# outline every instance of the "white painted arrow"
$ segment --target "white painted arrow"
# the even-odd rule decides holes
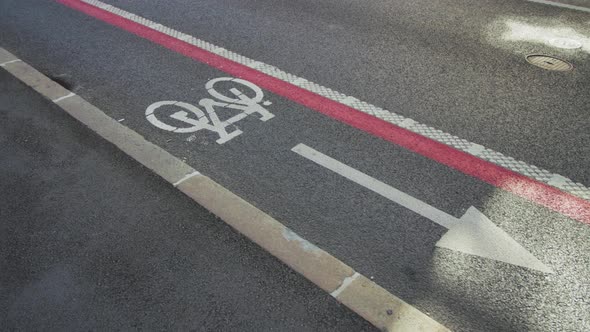
[[[551,269],[545,265],[474,207],[470,207],[460,219],[455,217],[380,181],[317,151],[303,144],[297,144],[292,151],[368,189],[398,204],[403,206],[424,217],[448,229],[447,233],[437,242],[436,246],[479,256],[548,273],[554,273]]]

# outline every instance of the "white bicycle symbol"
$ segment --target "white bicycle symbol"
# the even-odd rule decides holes
[[[208,81],[205,86],[209,94],[216,99],[204,98],[199,101],[199,105],[204,108],[208,116],[198,107],[184,102],[176,101],[160,101],[153,104],[147,108],[145,113],[147,120],[155,126],[161,129],[176,133],[192,133],[201,130],[208,130],[217,133],[220,137],[215,141],[219,144],[222,144],[243,133],[238,129],[228,133],[227,127],[245,118],[249,115],[254,113],[258,113],[261,121],[266,121],[274,117],[270,112],[260,105],[264,96],[262,90],[257,86],[250,82],[241,79],[226,77],[222,77]],[[175,106],[185,109],[171,114],[169,118],[188,124],[190,127],[178,127],[165,123],[156,116],[156,111],[164,106]],[[224,121],[221,121],[215,111],[215,107],[237,110],[241,112]],[[222,93],[215,89],[215,85],[221,82],[225,82],[236,83],[240,85],[242,90],[235,87],[229,89],[231,96]]]

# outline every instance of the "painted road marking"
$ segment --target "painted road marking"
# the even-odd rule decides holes
[[[590,188],[569,179],[559,189],[548,184],[555,174],[489,149],[471,149],[475,144],[394,113],[361,101],[356,102],[348,96],[283,71],[277,68],[248,58],[230,51],[218,55],[211,52],[219,47],[194,37],[185,42],[183,38],[186,34],[165,26],[158,30],[148,28],[152,21],[112,6],[105,9],[98,8],[105,3],[95,0],[55,0],[60,3],[141,37],[236,77],[246,79],[262,88],[373,135],[400,146],[497,187],[546,207],[581,222],[590,224]],[[469,151],[478,151],[478,155],[471,155]],[[401,122],[408,125],[404,128],[400,127]],[[342,100],[348,102],[350,106],[343,104]]]
[[[75,96],[66,100],[58,105],[66,112],[105,139],[170,183],[177,184],[178,189],[242,234],[323,290],[331,294],[340,302],[383,331],[428,331],[447,332],[450,331],[434,320],[357,272],[349,266],[301,237],[278,221],[205,176],[201,175],[188,165],[161,148],[145,140],[142,136],[111,118],[79,96]],[[52,92],[62,87],[22,61],[22,66],[6,65],[6,70],[48,99],[54,98]],[[15,57],[0,46],[0,62]],[[333,294],[339,289],[339,293]]]
[[[474,207],[470,207],[461,218],[456,218],[426,203],[363,173],[304,144],[297,144],[292,151],[394,202],[448,229],[447,233],[437,242],[437,246],[469,254],[487,258],[548,273],[554,272],[544,264],[502,230],[493,223],[483,214]]]
[[[590,13],[590,8],[584,7],[568,4],[561,3],[553,1],[541,0],[528,0],[526,1],[537,3],[553,6],[558,7],[576,10]]]
[[[249,115],[256,113],[260,115],[260,121],[267,121],[275,116],[260,105],[264,97],[263,91],[257,86],[245,80],[227,77],[222,77],[208,81],[205,86],[210,95],[222,102],[208,98],[204,98],[199,101],[199,105],[205,108],[208,118],[203,111],[196,106],[187,103],[176,101],[160,101],[152,104],[145,110],[145,116],[150,123],[161,129],[176,133],[193,133],[204,129],[217,133],[219,138],[216,142],[221,145],[242,134],[241,130],[235,129],[231,132],[226,131],[228,127],[235,128],[234,124],[244,119]],[[181,107],[184,111],[177,111],[168,117],[189,125],[189,127],[179,127],[168,124],[157,116],[157,110],[163,107]],[[221,122],[215,108],[237,110],[241,112]],[[227,90],[234,96],[229,97],[215,89],[215,84],[222,82],[229,83],[235,85]],[[262,104],[270,104],[270,100]]]

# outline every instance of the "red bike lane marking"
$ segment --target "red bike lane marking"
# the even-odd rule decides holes
[[[367,114],[348,106],[322,96],[228,59],[146,26],[100,8],[78,0],[56,0],[57,2],[167,48],[231,75],[254,83],[262,88],[342,122],[407,149],[499,188],[548,208],[561,214],[590,225],[590,201],[586,200],[472,155]]]

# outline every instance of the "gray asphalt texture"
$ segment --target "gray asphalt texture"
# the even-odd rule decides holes
[[[590,331],[590,227],[550,211],[281,98],[267,93],[275,118],[265,123],[251,117],[235,125],[245,133],[224,145],[217,145],[213,133],[199,132],[191,142],[188,134],[172,134],[151,126],[144,118],[145,107],[159,100],[178,100],[195,104],[208,95],[203,87],[208,80],[225,74],[57,4],[28,1],[6,1],[0,4],[0,43],[48,75],[53,76],[116,119],[187,162],[324,249],[453,330],[458,331]],[[588,180],[588,60],[586,54],[574,51],[565,55],[575,62],[576,70],[568,73],[547,72],[522,62],[525,53],[557,50],[530,43],[510,44],[483,37],[507,16],[525,20],[556,20],[580,27],[588,18],[577,13],[518,1],[472,2],[378,2],[292,1],[220,1],[152,3],[112,1],[116,5],[198,37],[375,104],[587,184]],[[550,275],[434,247],[445,229],[294,154],[290,149],[300,142],[306,144],[459,218],[470,206],[474,206],[557,273]]]
[[[461,0],[428,1],[380,0],[376,1],[348,0],[262,0],[237,0],[205,1],[177,0],[162,2],[127,0],[114,0],[109,3],[246,56],[275,66],[285,71],[408,117],[436,128],[570,178],[590,186],[590,50],[565,50],[525,41],[504,41],[501,36],[508,30],[505,22],[512,21],[544,27],[568,27],[590,36],[589,14],[519,0],[485,1]],[[570,61],[577,67],[575,71],[564,73],[546,71],[528,64],[525,55],[539,53],[557,56]]]
[[[59,108],[4,71],[0,71],[0,214],[0,329],[25,331],[139,330],[248,331],[312,331],[375,330],[371,325],[236,232],[162,180],[90,131]]]

